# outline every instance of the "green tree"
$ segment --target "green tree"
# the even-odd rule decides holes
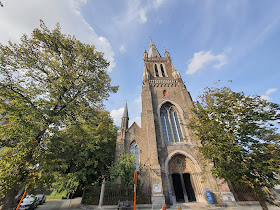
[[[109,177],[109,171],[111,163],[114,161],[115,153],[115,142],[117,134],[117,128],[113,123],[113,121],[107,111],[100,109],[94,112],[88,108],[83,109],[90,111],[85,114],[84,118],[80,118],[77,122],[73,122],[60,132],[58,132],[49,139],[49,147],[44,152],[43,156],[46,161],[44,162],[53,167],[53,171],[59,172],[60,177],[59,181],[58,190],[65,190],[72,191],[74,187],[84,188],[96,182],[100,182],[105,176]]]
[[[135,162],[136,159],[135,158],[131,153],[127,153],[125,154],[121,154],[118,158],[117,162],[116,163],[112,168],[111,173],[111,177],[113,180],[117,178],[119,178],[121,179],[121,183],[125,185],[128,189],[129,186],[133,186],[134,182],[134,174],[136,169]]]
[[[222,178],[233,183],[242,183],[248,185],[254,189],[259,200],[263,208],[267,209],[266,205],[263,199],[265,195],[261,189],[265,186],[271,188],[280,182],[275,175],[280,174],[280,149],[279,142],[280,136],[275,127],[277,118],[279,119],[279,105],[264,100],[259,96],[245,96],[244,93],[237,93],[226,87],[221,88],[206,88],[205,92],[200,96],[198,101],[194,103],[194,111],[197,117],[191,119],[189,126],[194,130],[196,135],[201,143],[200,150],[206,159],[212,160],[214,166],[212,171],[215,176]]]
[[[103,57],[102,53],[96,51],[94,46],[82,43],[74,37],[63,35],[58,24],[54,30],[49,30],[41,20],[40,28],[34,29],[30,37],[23,35],[19,44],[9,42],[7,46],[0,43],[0,121],[8,121],[8,123],[0,126],[1,141],[0,146],[0,199],[5,205],[9,204],[11,199],[19,188],[30,182],[49,184],[53,178],[52,173],[53,167],[45,163],[45,152],[56,143],[54,139],[57,134],[74,126],[81,121],[86,119],[88,113],[94,113],[102,107],[109,94],[117,91],[118,87],[112,85],[107,70],[109,64]]]

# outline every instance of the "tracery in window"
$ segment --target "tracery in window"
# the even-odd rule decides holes
[[[181,129],[177,113],[176,112],[173,105],[169,103],[166,103],[161,107],[160,114],[162,128],[162,132],[163,138],[165,142],[183,142],[183,138]]]
[[[161,71],[162,75],[162,77],[165,77],[165,74],[164,69],[162,64],[160,64]]]
[[[131,153],[135,158],[136,159],[135,162],[136,171],[139,171],[140,162],[139,159],[139,149],[137,143],[134,141],[133,141],[130,146],[130,151]]]
[[[159,77],[159,74],[156,63],[154,67],[155,69],[155,73],[156,77]]]

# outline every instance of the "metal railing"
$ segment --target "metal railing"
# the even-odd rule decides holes
[[[132,186],[128,188],[122,185],[118,184],[114,184],[114,185],[105,186],[103,205],[118,205],[119,201],[133,201],[134,199],[134,191]],[[99,199],[100,195],[101,187],[94,187],[86,191],[85,200],[84,198],[84,203],[90,205],[98,205],[99,203]],[[151,204],[151,192],[143,190],[142,188],[137,189],[136,204]]]

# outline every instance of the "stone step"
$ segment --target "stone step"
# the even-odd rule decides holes
[[[205,209],[210,206],[208,205],[210,204],[205,203],[194,202],[190,203],[175,203],[168,209],[173,210],[174,208],[174,210],[176,209],[177,210],[177,206],[181,206],[181,208],[182,210],[185,209]]]

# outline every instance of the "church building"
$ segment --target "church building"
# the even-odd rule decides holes
[[[213,177],[210,171],[211,163],[203,164],[202,157],[198,150],[199,143],[193,133],[187,126],[189,120],[193,115],[191,109],[193,105],[192,99],[178,71],[173,65],[168,51],[166,49],[163,57],[162,57],[151,39],[149,50],[144,52],[144,67],[143,76],[141,126],[134,123],[128,128],[129,117],[127,103],[122,117],[121,130],[117,138],[116,153],[118,154],[131,152],[136,158],[136,169],[140,171],[140,178],[144,184],[144,188],[150,191],[151,195],[151,199],[153,207],[160,207],[165,203],[170,205],[179,203],[198,202],[207,204],[208,203],[205,191],[206,188],[210,190],[214,199],[222,199],[226,202],[234,202],[233,196],[229,189],[227,184]]]

